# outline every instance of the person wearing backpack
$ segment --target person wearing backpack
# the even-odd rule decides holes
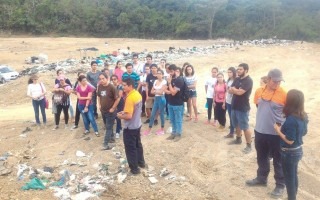
[[[214,99],[215,105],[214,110],[217,115],[217,119],[220,125],[218,128],[219,131],[223,131],[225,129],[226,119],[226,107],[225,102],[227,90],[227,87],[224,79],[224,75],[222,73],[218,73],[217,76],[217,82],[214,86],[214,95],[215,93]]]
[[[57,112],[53,115],[55,115],[55,125],[53,129],[51,130],[55,130],[59,128],[60,116],[63,109],[64,114],[65,126],[66,129],[68,126],[69,114],[68,112],[70,104],[69,95],[71,94],[72,90],[72,89],[70,85],[66,83],[66,80],[64,76],[62,75],[60,76],[59,77],[59,83],[55,85],[53,90],[52,92],[54,93],[53,98],[53,102],[56,104],[57,108]]]

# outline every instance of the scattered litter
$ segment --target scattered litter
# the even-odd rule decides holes
[[[22,131],[22,133],[26,133],[32,131],[32,129],[28,127],[26,127],[25,130]]]
[[[0,161],[0,175],[2,176],[7,175],[11,173],[11,170],[7,168],[6,168],[5,164],[6,166],[6,161]]]
[[[157,183],[159,181],[154,177],[148,177],[149,181],[153,184]]]
[[[53,173],[54,169],[51,167],[44,167],[43,170],[44,172],[48,172]]]
[[[160,171],[160,175],[158,176],[163,177],[164,177],[170,174],[171,173],[168,169],[164,168]]]
[[[78,200],[87,200],[87,199],[96,197],[97,196],[89,192],[82,192],[77,194],[71,199]]]
[[[79,157],[85,157],[86,155],[86,154],[79,150],[76,152],[76,156]]]
[[[30,182],[26,183],[24,186],[23,185],[21,189],[24,190],[34,189],[36,190],[40,189],[41,190],[45,189],[45,187],[41,181],[41,180],[37,178],[33,178]]]
[[[55,190],[54,191],[54,196],[58,198],[59,199],[63,200],[67,199],[71,199],[71,196],[68,190],[69,189],[63,188],[55,188],[57,187],[51,189]]]
[[[127,174],[125,173],[120,173],[117,175],[117,179],[118,183],[123,183],[127,176]]]

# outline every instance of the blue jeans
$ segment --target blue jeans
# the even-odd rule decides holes
[[[170,120],[172,127],[172,134],[175,135],[181,135],[182,131],[182,126],[183,116],[184,106],[182,105],[175,106],[168,104],[168,108],[169,112]]]
[[[230,126],[230,134],[233,134],[234,132],[234,128],[231,118],[231,104],[226,103],[226,108],[229,116]]]
[[[116,116],[117,111],[112,112],[114,113],[107,112],[109,113],[102,113],[102,116],[104,120],[105,118],[106,126],[106,131],[104,139],[104,145],[107,146],[110,141],[111,138],[114,138],[113,127]]]
[[[94,115],[93,106],[92,104],[88,106],[88,112],[83,112],[83,111],[85,107],[85,105],[78,105],[79,110],[81,113],[83,119],[84,125],[86,130],[89,130],[90,129],[89,125],[91,122],[92,127],[96,133],[97,131],[98,133],[98,128],[96,123],[95,120]]]
[[[299,149],[290,151],[281,151],[282,166],[285,179],[285,183],[287,190],[288,200],[296,200],[296,196],[298,189],[298,175],[297,177],[298,169],[298,164],[302,157],[303,153],[302,148]]]
[[[152,109],[152,111],[149,124],[149,128],[152,128],[152,126],[154,122],[155,117],[157,112],[159,111],[160,115],[161,124],[161,128],[165,127],[164,126],[165,121],[164,116],[164,112],[166,104],[166,100],[164,96],[155,96],[154,103]]]
[[[43,99],[39,101],[35,100],[32,100],[32,103],[34,110],[36,123],[39,125],[40,125],[39,112],[39,106],[41,111],[43,122],[45,125],[47,121],[46,119],[45,104],[45,100]]]

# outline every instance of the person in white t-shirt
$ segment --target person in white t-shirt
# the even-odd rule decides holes
[[[40,124],[39,113],[39,107],[41,112],[43,121],[43,125],[46,126],[46,121],[47,123],[45,108],[46,104],[45,99],[46,89],[43,83],[39,83],[38,81],[38,77],[37,75],[33,75],[29,78],[28,83],[27,96],[28,96],[32,99],[32,103],[34,110],[35,118],[38,128],[40,128],[41,122]]]
[[[139,61],[138,54],[133,54],[132,59],[133,63],[132,61],[133,67],[133,71],[137,73],[138,75],[142,76],[144,71],[144,67],[143,63],[140,63]]]
[[[147,82],[146,84],[146,79],[148,75],[149,73],[150,75],[150,67],[151,66],[147,65],[145,67],[145,73],[142,73],[144,74],[140,76],[140,86],[137,87],[142,89],[139,91],[142,97],[142,111],[141,115],[142,117],[146,116],[146,111],[145,107],[146,97],[147,94],[145,93],[147,92],[146,88]]]
[[[185,73],[184,71],[185,76],[185,80],[187,85],[189,94],[189,98],[187,104],[188,108],[189,120],[190,122],[192,119],[192,109],[193,107],[194,115],[194,122],[197,122],[198,120],[197,100],[197,93],[196,89],[197,83],[197,77],[196,77],[194,69],[192,65],[189,65],[185,67]]]
[[[150,119],[149,126],[148,130],[144,131],[143,135],[144,134],[146,136],[150,134],[151,132],[152,125],[154,124],[154,120],[157,113],[158,111],[160,115],[161,124],[161,128],[157,131],[156,132],[157,135],[163,135],[164,133],[164,125],[165,121],[164,116],[164,112],[166,104],[166,100],[164,96],[165,92],[167,88],[167,81],[163,79],[164,72],[160,69],[158,69],[157,72],[157,80],[154,81],[153,87],[151,91],[151,93],[155,95],[154,102]]]
[[[219,71],[217,67],[213,67],[211,71],[211,77],[207,79],[207,80],[205,83],[205,89],[207,101],[207,105],[208,109],[207,110],[208,118],[206,122],[206,124],[210,124],[212,113],[212,109],[214,106],[214,100],[213,102],[214,96],[214,85],[215,85],[217,81],[217,77],[218,71]],[[215,126],[217,122],[216,121],[216,116],[214,113],[214,120],[213,125]]]

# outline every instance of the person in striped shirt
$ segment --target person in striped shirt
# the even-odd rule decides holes
[[[125,66],[127,71],[123,73],[122,77],[122,81],[127,80],[129,78],[131,78],[134,82],[134,89],[139,90],[140,77],[137,73],[133,71],[133,64],[131,63],[127,63]]]

